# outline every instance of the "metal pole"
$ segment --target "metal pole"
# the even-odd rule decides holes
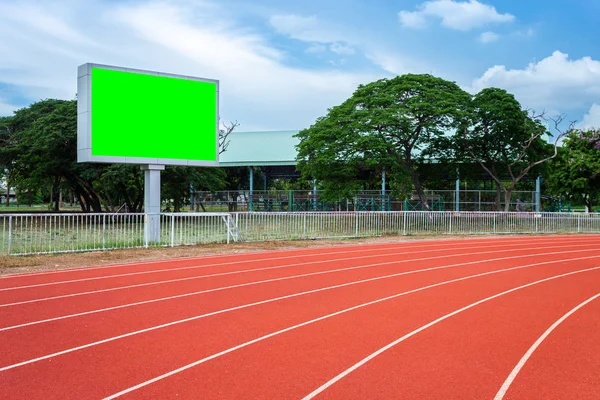
[[[194,191],[193,186],[194,185],[190,184],[190,211],[192,212],[194,211],[195,201],[195,195]]]
[[[9,216],[8,236],[8,243],[7,254],[10,255],[11,255],[12,247],[12,216]],[[9,198],[9,193],[8,184],[7,187],[7,198]]]
[[[535,201],[535,207],[536,213],[539,213],[541,208],[541,176],[536,177],[536,182]]]
[[[459,177],[456,181],[455,196],[455,211],[458,212],[460,211],[460,196],[459,198],[460,192],[460,181]]]
[[[253,211],[253,190],[254,172],[254,168],[255,167],[251,166],[249,172],[249,192],[250,190],[249,197],[249,211]]]
[[[382,172],[382,187],[381,191],[382,199],[382,211],[384,211],[386,210],[385,199],[385,192],[386,178],[386,174],[385,167],[383,167]]]
[[[317,208],[317,183],[316,179],[313,179],[313,209],[316,210]]]
[[[160,241],[160,204],[161,206],[160,189],[161,185],[160,180],[160,172],[165,169],[165,165],[144,165],[140,167],[144,172],[144,209],[146,216],[145,234],[147,243],[155,243]]]
[[[263,172],[263,189],[266,196],[267,188],[267,174],[266,170],[264,171]]]

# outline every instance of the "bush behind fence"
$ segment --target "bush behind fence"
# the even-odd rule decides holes
[[[149,242],[145,228],[147,218],[146,214],[8,214],[0,215],[0,254],[18,255],[107,250],[159,246],[173,246],[218,243],[338,238],[372,237],[384,235],[472,234],[566,233],[600,233],[600,214],[565,213],[497,212],[448,212],[400,211],[396,212],[274,212],[206,213],[165,213],[160,215],[161,225],[157,242]]]

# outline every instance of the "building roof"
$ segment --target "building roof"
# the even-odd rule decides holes
[[[297,130],[289,130],[285,131],[274,131],[232,132],[229,138],[230,141],[226,151],[219,156],[219,166],[224,167],[261,166],[292,166],[297,164],[296,158],[297,152],[295,146],[299,143],[299,139],[294,137],[298,132]]]

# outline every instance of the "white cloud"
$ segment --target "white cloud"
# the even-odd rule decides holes
[[[529,28],[525,30],[520,30],[515,32],[515,35],[524,38],[530,38],[534,36],[535,32],[536,31],[532,28]]]
[[[0,99],[0,117],[3,116],[7,116],[12,115],[14,111],[16,111],[19,107],[16,106],[5,101],[1,98]]]
[[[334,43],[330,45],[329,50],[334,53],[340,55],[351,55],[355,54],[355,49],[348,45],[346,45],[339,43]]]
[[[338,29],[334,29],[330,26],[326,26],[319,21],[316,16],[304,16],[291,14],[289,15],[275,15],[270,17],[269,22],[272,27],[279,33],[301,41],[321,43],[329,43],[345,41],[345,35]]]
[[[270,17],[269,22],[276,32],[294,39],[306,42],[313,43],[306,51],[312,53],[321,53],[328,50],[338,55],[352,55],[356,53],[355,49],[347,43],[349,39],[349,35],[344,33],[339,29],[333,29],[331,26],[324,24],[314,16],[286,15],[275,15]]]
[[[408,28],[419,29],[427,27],[427,20],[426,15],[422,12],[400,11],[398,15],[400,21],[403,26]]]
[[[591,107],[589,111],[584,116],[582,122],[578,124],[578,128],[586,130],[589,129],[600,129],[600,104],[594,103]]]
[[[372,49],[364,55],[372,62],[376,64],[389,73],[395,75],[399,75],[407,73],[422,73],[426,71],[428,73],[434,73],[427,67],[409,58],[403,57],[395,53],[387,51],[383,49]]]
[[[478,39],[481,43],[486,44],[491,43],[497,41],[500,37],[499,35],[493,32],[489,31],[480,34]]]
[[[494,6],[481,3],[476,0],[463,1],[447,0],[434,0],[427,1],[417,6],[417,11],[400,11],[398,15],[402,25],[409,28],[421,28],[427,25],[427,19],[440,19],[442,26],[451,29],[465,31],[485,26],[494,23],[506,23],[511,22],[516,18],[512,15],[507,13],[503,14],[498,13]]]
[[[305,41],[311,44],[306,51],[310,53],[323,53],[327,50],[340,56],[347,56],[359,53],[367,59],[389,74],[398,75],[411,72],[417,72],[429,69],[417,61],[389,50],[382,45],[379,38],[370,38],[362,32],[357,34],[355,30],[348,31],[332,23],[323,21],[314,16],[286,15],[275,15],[270,18],[270,24],[277,32],[297,40]],[[330,65],[338,66],[344,64],[346,60],[329,61]]]
[[[306,127],[330,107],[339,103],[352,94],[358,84],[375,80],[378,76],[364,73],[342,72],[332,67],[318,71],[286,66],[282,62],[285,55],[269,44],[266,38],[231,21],[229,11],[216,3],[181,1],[138,3],[126,2],[118,4],[92,0],[84,2],[65,0],[62,7],[52,7],[33,1],[25,1],[10,6],[10,13],[5,12],[6,6],[0,1],[0,37],[11,38],[0,42],[0,81],[17,87],[21,95],[35,99],[54,98],[72,99],[76,94],[76,67],[86,61],[219,79],[221,86],[221,115],[226,120],[239,120],[241,130],[264,129],[290,129]],[[0,113],[10,113],[14,107],[0,102]],[[45,24],[51,20],[55,30]]]
[[[328,48],[326,45],[318,43],[313,43],[315,44],[310,45],[306,50],[307,53],[316,54],[327,52]]]
[[[545,109],[551,112],[558,112],[564,110],[574,110],[578,108],[586,108],[600,97],[600,61],[587,57],[573,60],[566,54],[556,50],[552,55],[537,62],[533,62],[522,69],[509,69],[503,65],[498,65],[489,69],[479,78],[473,81],[471,92],[477,92],[486,87],[496,87],[503,88],[514,94],[525,107],[535,108],[539,111]]]

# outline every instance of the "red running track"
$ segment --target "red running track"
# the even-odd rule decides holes
[[[181,398],[198,399],[391,399],[599,399],[600,389],[600,235],[495,238],[409,242],[241,254],[89,268],[0,277],[0,398],[22,399]]]

